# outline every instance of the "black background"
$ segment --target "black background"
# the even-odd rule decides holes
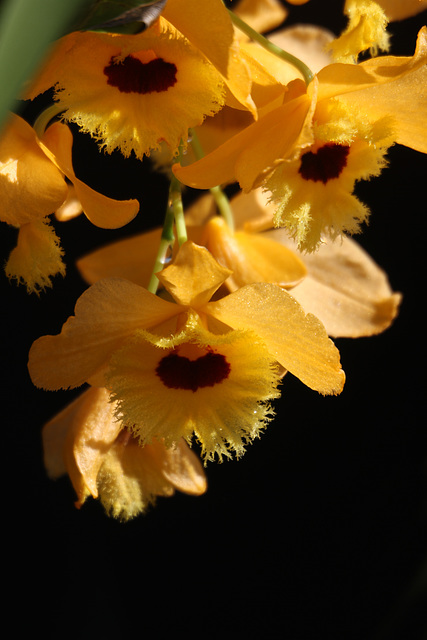
[[[41,425],[80,392],[49,393],[33,388],[25,367],[30,344],[40,335],[58,332],[85,286],[73,265],[75,258],[96,247],[155,225],[161,220],[166,202],[166,180],[152,171],[148,162],[122,162],[118,156],[100,157],[92,143],[81,139],[74,144],[77,175],[111,196],[140,198],[142,212],[126,228],[112,232],[92,227],[84,216],[56,227],[66,253],[67,277],[55,279],[53,288],[37,298],[0,277],[2,307],[1,384],[4,444],[3,525],[6,535],[3,550],[8,611],[20,608],[14,619],[16,631],[40,633],[44,638],[140,637],[160,638],[184,634],[191,638],[260,638],[363,640],[419,639],[427,637],[425,608],[427,592],[427,443],[424,412],[425,366],[425,190],[427,158],[414,151],[396,146],[389,152],[390,166],[380,178],[357,186],[357,193],[372,209],[371,222],[358,239],[388,273],[393,288],[404,295],[400,315],[391,329],[376,338],[337,340],[348,381],[340,397],[320,397],[289,375],[284,381],[281,401],[276,403],[277,418],[239,461],[208,465],[209,490],[199,498],[177,494],[173,499],[161,499],[148,514],[125,524],[107,518],[97,501],[89,500],[79,512],[73,506],[75,495],[67,478],[51,482],[43,470],[40,434]],[[288,23],[311,22],[328,26],[338,32],[345,22],[341,15],[342,1],[311,0],[306,6],[292,7]],[[393,54],[412,55],[417,32],[427,16],[425,12],[415,18],[391,25]],[[2,224],[1,237],[3,260],[15,242],[16,232]]]

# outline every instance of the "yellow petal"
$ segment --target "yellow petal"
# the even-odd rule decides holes
[[[178,179],[188,186],[205,189],[231,181],[237,180],[244,191],[249,191],[260,182],[263,175],[280,159],[286,158],[302,146],[309,143],[311,133],[306,127],[313,101],[306,93],[302,81],[296,80],[286,96],[286,102],[280,107],[270,112],[220,146],[202,159],[186,167],[175,164],[173,170]]]
[[[207,480],[198,456],[188,447],[184,440],[180,440],[175,447],[166,448],[163,443],[155,440],[150,445],[146,445],[147,449],[164,477],[177,489],[182,492],[193,495],[201,495],[207,490]]]
[[[186,305],[196,308],[208,302],[214,293],[225,281],[232,271],[219,265],[206,248],[197,245],[187,240],[181,247],[173,263],[157,274],[161,283],[179,304]]]
[[[135,199],[121,201],[110,198],[94,190],[76,177],[74,171],[72,163],[72,150],[73,138],[70,129],[65,125],[58,122],[50,126],[46,131],[42,139],[41,146],[44,151],[73,184],[75,195],[81,205],[83,211],[90,221],[97,226],[104,228],[114,229],[125,225],[135,217],[139,209],[139,202]]]
[[[427,115],[427,98],[426,94],[427,78],[427,28],[423,27],[419,32],[415,54],[411,57],[381,56],[356,65],[332,64],[319,71],[319,101],[329,97],[337,96],[358,113],[365,113],[373,121],[388,116],[392,116],[396,142],[422,152],[427,153],[427,135],[424,125]]]
[[[49,160],[38,146],[36,134],[30,125],[17,115],[11,113],[9,123],[0,140],[0,219],[10,225],[17,226],[51,215],[63,203],[67,194],[67,185],[61,173],[55,165]]]
[[[53,228],[46,219],[44,220],[37,220],[21,226],[19,230],[17,246],[11,252],[5,267],[6,276],[10,279],[16,279],[19,285],[25,283],[28,293],[38,293],[46,288],[52,286],[51,278],[57,275],[65,275],[65,266],[62,260],[63,251]]]
[[[250,73],[245,63],[239,56],[239,48],[230,17],[221,0],[169,0],[164,9],[162,15],[190,40],[214,66],[220,73],[231,93],[241,105],[256,115],[256,109],[250,94],[251,90],[251,80]]]
[[[330,241],[322,243],[315,253],[304,255],[304,261],[308,271],[307,277],[291,291],[291,295],[300,303],[306,312],[313,313],[324,325],[328,334],[333,337],[358,337],[378,334],[388,328],[396,316],[401,298],[400,294],[393,292],[388,281],[386,274],[356,242],[344,236],[341,241],[335,242]],[[296,251],[296,246],[284,230],[279,229],[266,233],[270,238],[282,243]]]
[[[78,497],[78,506],[82,505],[88,495],[98,497],[97,480],[98,472],[109,449],[117,437],[122,427],[114,416],[114,406],[109,401],[109,393],[104,389],[90,388],[80,396],[45,425],[42,432],[45,464],[49,477],[56,478],[67,472]]]
[[[292,287],[306,276],[306,269],[302,261],[291,251],[282,245],[258,234],[250,234],[240,230],[232,234],[223,219],[216,217],[206,224],[204,243],[218,262],[232,271],[232,273],[225,283],[228,288],[233,291],[247,284],[258,282],[267,282],[276,283],[286,287]]]
[[[76,265],[86,282],[92,284],[101,278],[116,277],[124,278],[142,286],[147,286],[156,259],[162,231],[160,227],[142,234],[121,240],[102,247],[79,259]]]
[[[302,308],[289,293],[275,285],[265,284],[254,284],[246,286],[218,301],[208,303],[201,310],[234,329],[251,330],[263,340],[272,356],[286,369],[309,387],[323,394],[339,394],[344,386],[345,377],[340,365],[339,352],[328,337],[325,329],[319,320],[311,314],[305,314]]]
[[[121,279],[105,279],[96,283],[81,295],[76,304],[75,313],[64,325],[59,335],[41,337],[33,343],[29,356],[29,371],[35,385],[50,390],[80,386],[103,368],[115,350],[119,348],[125,340],[137,330],[155,326],[183,311],[182,307],[165,301],[134,284]]]
[[[367,61],[360,66],[370,74],[381,77],[381,84],[347,94],[339,98],[349,103],[353,109],[368,113],[370,119],[379,119],[390,115],[393,119],[394,138],[398,143],[427,154],[427,134],[425,124],[427,117],[427,30],[425,26],[419,33],[416,50],[413,58],[403,58],[384,57]]]

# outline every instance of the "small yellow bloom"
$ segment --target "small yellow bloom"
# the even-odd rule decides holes
[[[33,344],[29,359],[29,370],[34,383],[47,389],[75,387],[87,382],[96,386],[107,386],[118,403],[118,416],[142,442],[150,442],[153,437],[163,438],[170,447],[181,437],[191,440],[193,432],[200,439],[206,459],[231,455],[229,449],[241,456],[246,442],[257,436],[272,416],[269,402],[276,397],[280,374],[277,363],[311,388],[323,394],[339,393],[345,383],[338,352],[320,322],[313,316],[305,314],[297,302],[283,289],[268,283],[248,285],[218,301],[208,301],[230,274],[229,270],[219,265],[205,248],[189,242],[183,244],[173,263],[157,276],[176,302],[170,303],[127,281],[115,278],[98,281],[82,295],[76,305],[76,315],[65,324],[60,335],[42,337]]]
[[[156,496],[173,496],[175,489],[193,495],[201,495],[206,489],[206,478],[199,460],[181,439],[176,447],[167,449],[161,441],[154,440],[151,444],[141,448],[122,423],[115,418],[115,405],[110,400],[108,391],[103,388],[90,388],[46,424],[42,432],[45,468],[52,480],[68,473],[77,495],[76,507],[81,507],[88,496],[99,498],[108,514],[122,520],[128,520],[145,511],[154,501]]]
[[[224,101],[223,81],[219,73],[185,37],[162,17],[150,29],[138,35],[127,35],[87,32],[73,32],[62,39],[29,93],[30,98],[51,86],[57,85],[55,97],[67,120],[77,123],[83,131],[93,136],[108,153],[118,148],[126,158],[133,152],[140,159],[158,147],[163,140],[175,155],[182,141],[185,147],[189,128],[200,124],[207,115],[211,115],[220,109]]]

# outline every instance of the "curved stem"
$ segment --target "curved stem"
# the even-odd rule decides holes
[[[307,86],[313,80],[314,74],[305,63],[298,58],[287,52],[268,40],[268,39],[256,31],[230,10],[228,11],[232,21],[236,27],[267,50],[289,63],[299,70],[301,74],[302,74]]]
[[[168,203],[160,242],[158,251],[149,284],[147,288],[150,292],[156,294],[159,283],[156,273],[161,271],[169,260],[169,255],[175,241],[174,224],[177,232],[177,237],[179,246],[187,240],[187,234],[184,216],[184,210],[182,200],[182,186],[179,180],[173,176],[170,183]]]

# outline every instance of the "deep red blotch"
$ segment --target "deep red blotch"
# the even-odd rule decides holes
[[[228,377],[231,368],[224,355],[211,352],[209,352],[195,360],[191,360],[176,353],[172,352],[162,359],[156,369],[156,373],[160,378],[165,386],[169,388],[197,391],[198,388],[213,386],[221,382]]]
[[[315,181],[322,181],[325,185],[330,179],[338,178],[347,163],[347,159],[350,147],[346,145],[342,145],[334,143],[330,143],[321,147],[315,152],[310,151],[302,155],[299,172],[304,179]]]
[[[128,55],[123,61],[114,63],[114,58],[111,59],[109,64],[104,69],[104,73],[108,79],[108,84],[118,88],[121,93],[132,93],[147,94],[155,92],[159,93],[166,91],[176,83],[176,75],[177,69],[175,64],[167,62],[160,58],[153,59],[147,63],[143,63],[138,59]]]

